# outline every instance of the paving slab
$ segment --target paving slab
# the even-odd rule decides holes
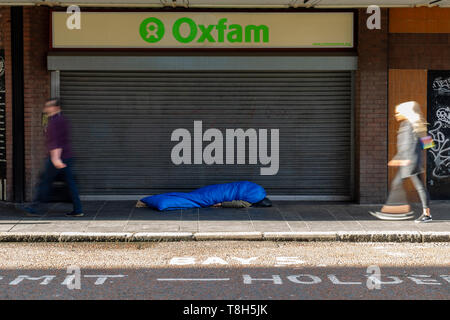
[[[421,231],[442,232],[448,231],[450,230],[450,226],[448,224],[440,223],[438,222],[440,221],[434,221],[434,223],[418,224],[415,225],[416,228]]]
[[[249,216],[255,230],[261,232],[269,230],[275,232],[290,231],[291,229],[288,224],[279,211],[275,206],[270,208],[248,208],[247,212]]]
[[[266,222],[268,223],[262,222],[253,222],[253,226],[255,231],[262,232],[268,231],[273,232],[288,232],[291,230],[288,225],[287,223],[280,223]]]
[[[199,211],[199,215],[198,232],[250,232],[254,231],[252,223],[246,209],[242,208],[241,209],[223,208],[204,208]]]
[[[70,229],[70,232],[86,232],[87,228],[86,226],[73,226],[69,227],[63,226],[56,226],[49,229],[42,228],[36,227],[38,228],[33,228],[32,232],[48,232],[50,229],[51,231],[50,232],[69,232]]]
[[[210,221],[212,220],[217,221],[249,221],[250,219],[247,210],[244,208],[237,209],[229,208],[203,208],[199,210],[199,221]]]
[[[161,212],[147,208],[134,208],[131,213],[129,219],[131,221],[177,221],[181,220],[182,210],[173,210],[165,212]]]
[[[36,241],[45,241],[41,239],[56,239],[54,233],[76,232],[75,241],[91,241],[106,241],[112,239],[119,241],[118,237],[112,238],[101,236],[103,234],[134,234],[138,233],[159,235],[164,233],[180,234],[180,239],[212,239],[216,236],[218,240],[244,238],[249,236],[255,239],[276,240],[281,238],[303,241],[321,241],[325,239],[337,241],[450,241],[450,201],[431,204],[433,217],[433,222],[426,224],[417,224],[412,221],[381,221],[369,214],[369,210],[378,210],[382,205],[363,205],[348,203],[309,203],[294,201],[274,201],[271,208],[260,208],[254,207],[238,209],[226,208],[200,208],[161,212],[148,208],[135,208],[136,201],[83,201],[85,217],[67,217],[63,214],[72,208],[70,203],[50,203],[47,212],[43,217],[28,217],[14,204],[0,204],[0,234],[18,235],[16,239],[28,241],[35,235]],[[420,206],[412,205],[415,211],[420,214]],[[126,238],[120,238],[120,241],[139,241]],[[183,234],[192,234],[192,238],[181,236]],[[69,241],[70,237],[65,236],[64,241]],[[43,237],[47,233],[54,236]],[[2,241],[13,238],[4,237]],[[147,241],[153,241],[150,235]]]
[[[17,223],[0,223],[0,232],[5,232],[6,230],[6,232],[12,229],[16,224]]]
[[[35,226],[35,224],[16,224],[8,231],[11,232],[31,232]],[[49,231],[50,233],[50,230]]]
[[[194,209],[181,210],[181,231],[186,232],[198,232],[199,230],[199,209],[196,208]]]
[[[364,230],[361,226],[353,224],[344,223],[340,221],[330,221],[328,222],[308,222],[308,230],[312,232],[323,231],[327,231],[332,232],[337,230],[342,231],[364,231]]]
[[[169,224],[171,225],[163,224],[128,224],[123,227],[123,231],[126,232],[177,232],[182,231],[180,225],[178,224]]]
[[[114,219],[110,220],[97,220],[89,221],[88,227],[123,227],[128,224],[128,220],[117,220]]]
[[[292,211],[285,211],[281,209],[279,209],[280,214],[283,219],[286,223],[291,231],[306,231],[310,230],[308,225],[303,219],[299,213]]]
[[[56,222],[60,223],[81,222],[79,221],[86,222],[94,221],[95,215],[92,214],[90,215],[85,214],[84,216],[80,217],[69,217],[64,214],[58,213],[60,214],[53,214],[47,213],[44,217],[40,218],[39,219],[40,222],[46,222],[44,223],[50,222],[54,223]]]
[[[219,221],[215,222],[216,221],[213,221],[209,222],[204,222],[199,224],[199,228],[198,232],[251,232],[255,231],[250,221],[248,221],[245,223],[227,222],[229,223],[220,223]]]
[[[417,228],[417,224],[412,221],[407,220],[405,221],[385,221],[378,220],[374,221],[370,221],[370,222],[365,221],[361,221],[362,226],[363,224],[364,230],[371,231],[393,231],[398,230],[402,231],[415,230],[413,231],[420,230]]]
[[[132,211],[135,207],[135,201],[107,201],[99,208],[95,217],[95,220],[123,220],[126,216],[127,220],[131,215]]]

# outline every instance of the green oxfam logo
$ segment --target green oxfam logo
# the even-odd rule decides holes
[[[152,17],[151,17],[142,21],[142,22],[140,26],[140,34],[143,40],[144,40],[150,43],[155,43],[159,41],[163,38],[165,31],[164,24],[159,19]]]
[[[201,43],[252,43],[269,43],[269,27],[266,25],[249,25],[243,26],[239,24],[228,24],[228,18],[223,18],[219,19],[216,24],[206,25],[198,24],[192,19],[188,17],[183,17],[178,19],[173,23],[172,28],[171,37],[176,41],[182,44],[186,44],[194,42]],[[155,43],[160,41],[165,35],[165,27],[162,21],[154,17],[149,17],[142,21],[140,25],[140,34],[143,40],[150,43]]]

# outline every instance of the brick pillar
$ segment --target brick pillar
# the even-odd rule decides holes
[[[46,99],[50,98],[50,74],[47,70],[47,58],[49,39],[49,9],[46,7],[24,7],[23,11],[24,29],[24,97],[25,119],[25,193],[27,202],[31,200],[45,153],[43,131],[41,123],[41,117],[42,107]]]
[[[387,182],[388,140],[387,131],[388,101],[387,97],[388,83],[388,9],[382,9],[381,30],[369,30],[366,26],[367,14],[365,9],[359,9],[358,36],[358,57],[359,65],[355,80],[356,98],[355,96],[356,150],[356,183],[357,199],[361,203],[384,203],[387,192]]]
[[[13,177],[12,148],[13,144],[12,129],[12,81],[11,36],[10,7],[0,7],[0,48],[4,49],[5,53],[5,75],[6,97],[6,125],[6,150],[7,170],[6,201],[12,201],[13,197]]]

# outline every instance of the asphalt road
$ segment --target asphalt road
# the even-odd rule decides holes
[[[450,245],[446,243],[350,243],[248,242],[229,242],[118,243],[0,243],[0,299],[191,299],[195,300],[214,299],[272,299],[277,300],[310,299],[450,299]]]

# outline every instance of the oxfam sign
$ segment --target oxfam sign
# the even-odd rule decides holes
[[[239,24],[228,24],[228,18],[219,19],[216,24],[205,25],[196,23],[193,19],[186,17],[182,17],[175,20],[170,28],[171,32],[171,38],[181,44],[198,43],[269,43],[269,27],[265,25],[249,25],[243,26]],[[139,30],[141,38],[145,41],[151,43],[155,43],[161,41],[166,35],[166,27],[160,19],[154,17],[150,17],[145,19],[141,22]]]
[[[128,49],[139,48],[152,50],[159,48],[169,49],[186,48],[293,48],[352,48],[354,41],[354,12],[212,12],[156,12],[99,12],[91,11],[82,13],[82,29],[72,30],[67,28],[67,12],[53,11],[51,24],[52,48],[121,48]]]

